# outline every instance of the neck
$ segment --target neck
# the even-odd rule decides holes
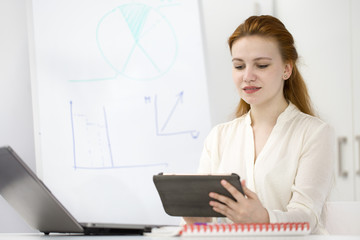
[[[252,126],[256,125],[263,124],[274,126],[280,114],[287,108],[288,104],[288,102],[284,99],[276,104],[274,104],[252,105],[250,114],[252,122]]]

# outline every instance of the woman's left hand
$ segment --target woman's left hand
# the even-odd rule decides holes
[[[221,180],[222,186],[237,200],[235,201],[223,195],[212,192],[209,195],[210,197],[219,201],[210,201],[209,203],[213,208],[213,210],[224,215],[235,223],[269,223],[269,216],[267,211],[262,205],[257,195],[246,187],[244,179],[242,182],[242,186],[245,196],[240,192],[233,186],[225,180]]]

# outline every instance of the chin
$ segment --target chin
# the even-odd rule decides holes
[[[255,105],[259,104],[258,100],[257,102],[256,99],[242,98],[247,104],[251,105]]]

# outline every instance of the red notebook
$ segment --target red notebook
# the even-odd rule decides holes
[[[287,236],[296,235],[305,235],[310,234],[311,230],[310,229],[309,223],[305,222],[303,223],[273,223],[263,224],[259,223],[251,224],[215,224],[209,223],[191,224],[187,224],[183,226],[175,227],[164,227],[152,229],[151,233],[147,233],[146,235],[153,236],[181,236],[185,237],[208,236],[264,236],[289,235]]]
[[[256,223],[251,224],[200,224],[184,225],[180,233],[178,233],[182,236],[214,236],[212,235],[221,236],[244,235],[306,235],[310,233],[310,228],[309,223],[270,223],[266,224]]]

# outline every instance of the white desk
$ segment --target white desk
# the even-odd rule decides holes
[[[55,234],[47,236],[40,234],[0,234],[0,240],[53,240],[51,239],[60,240],[83,240],[87,239],[94,240],[133,240],[137,239],[146,240],[174,240],[178,239],[201,240],[216,240],[220,238],[215,237],[186,237],[188,238],[180,237],[159,237],[137,236],[98,236],[68,235],[63,235]],[[298,240],[360,240],[360,236],[350,236],[320,235],[310,235],[306,236],[287,236],[257,237],[253,236],[247,237],[223,237],[220,239],[225,239],[232,240],[230,239],[251,240],[275,240],[279,239]]]

